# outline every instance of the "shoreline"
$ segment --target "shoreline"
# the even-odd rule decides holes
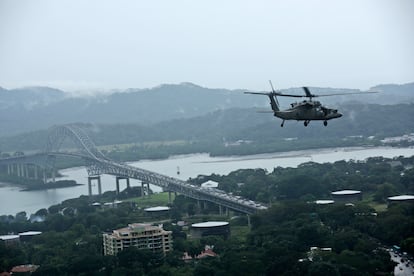
[[[85,185],[86,184],[81,184],[77,183],[75,184],[71,184],[65,185],[67,184],[61,185],[57,185],[53,183],[53,185],[44,184],[37,186],[39,185],[36,185],[32,187],[27,187],[23,189],[20,190],[20,192],[34,191],[38,191],[54,189],[68,188],[73,187]]]
[[[262,154],[222,158],[210,157],[207,153],[203,153],[175,156],[167,159],[154,161],[144,161],[132,162],[132,165],[146,170],[153,171],[168,176],[174,177],[185,181],[190,178],[194,178],[200,175],[205,175],[216,174],[225,175],[240,169],[251,169],[260,168],[270,171],[277,167],[289,167],[294,168],[301,164],[309,162],[324,163],[333,163],[339,160],[352,160],[361,161],[371,157],[382,156],[390,159],[400,156],[409,157],[414,156],[414,147],[382,147],[345,147],[329,148]],[[22,210],[24,210],[29,213],[55,204],[71,198],[75,198],[81,195],[87,195],[88,191],[83,184],[72,187],[67,187],[71,189],[56,189],[32,190],[31,193],[20,193],[19,189],[22,186],[10,185],[6,183],[0,185],[0,201],[3,203],[0,209],[0,213],[12,214]],[[76,167],[66,169],[61,173],[65,176],[66,180],[72,180],[82,184],[88,176],[85,167],[74,166]],[[101,179],[102,183],[102,192],[115,190],[115,181],[114,176],[104,174]],[[180,167],[181,174],[177,177],[177,166]],[[97,187],[93,188],[96,192]]]
[[[300,157],[306,157],[310,158],[314,154],[320,154],[336,152],[351,152],[369,150],[376,149],[381,150],[396,149],[394,150],[405,149],[413,149],[413,146],[405,147],[379,146],[354,146],[352,147],[341,147],[323,148],[313,149],[299,150],[279,152],[266,153],[262,153],[247,155],[238,155],[216,156],[212,156],[208,153],[199,153],[183,155],[172,156],[169,158],[162,160],[171,160],[188,157],[200,155],[208,155],[209,157],[217,159],[212,161],[201,161],[198,163],[221,163],[239,161],[244,161],[264,159],[280,159]],[[131,162],[153,161],[155,160],[139,160],[137,161],[133,161]]]

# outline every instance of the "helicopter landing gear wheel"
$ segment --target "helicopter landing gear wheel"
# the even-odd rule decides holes
[[[323,122],[324,126],[327,126],[328,122],[326,121]]]
[[[304,126],[307,127],[309,123],[309,121],[304,121]]]

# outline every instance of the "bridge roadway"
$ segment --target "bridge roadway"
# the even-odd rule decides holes
[[[253,214],[260,210],[268,209],[265,205],[237,196],[232,195],[218,189],[201,187],[194,185],[182,180],[164,175],[125,164],[112,161],[106,158],[105,159],[94,156],[93,157],[80,154],[61,152],[51,152],[49,153],[38,153],[30,155],[15,156],[10,158],[0,159],[0,164],[23,163],[38,163],[39,160],[45,160],[45,156],[67,156],[80,158],[84,159],[87,164],[86,168],[89,176],[95,176],[105,174],[135,179],[161,187],[166,191],[176,192],[197,200],[205,201],[217,204],[242,213]]]
[[[228,194],[218,189],[207,188],[196,186],[182,180],[132,166],[115,162],[107,159],[100,159],[98,158],[93,160],[93,164],[89,164],[88,171],[89,175],[94,175],[107,174],[135,179],[161,187],[166,191],[170,191],[179,193],[191,198],[199,200],[211,202],[243,213],[252,214],[260,210],[268,209],[262,204],[236,196]]]

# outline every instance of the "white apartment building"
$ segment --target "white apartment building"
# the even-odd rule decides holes
[[[119,252],[129,247],[135,246],[139,249],[148,249],[154,252],[163,252],[164,254],[172,250],[172,231],[165,231],[162,227],[162,225],[156,226],[140,223],[128,224],[128,227],[115,230],[111,233],[103,233],[103,239],[104,255],[115,255]]]

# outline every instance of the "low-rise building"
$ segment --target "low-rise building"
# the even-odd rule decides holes
[[[362,195],[361,191],[355,190],[341,190],[339,191],[335,191],[331,193],[332,196],[335,202],[340,203],[338,202],[344,203],[361,201],[362,199]]]
[[[230,235],[230,227],[228,222],[222,221],[207,221],[209,222],[204,222],[192,224],[190,233],[192,238],[200,238],[213,235],[214,236],[221,236],[225,239],[227,239]]]
[[[27,232],[23,232],[18,234],[20,238],[20,239],[22,242],[31,241],[33,237],[37,236],[42,234],[42,232],[38,231],[25,231]]]
[[[209,180],[201,184],[201,187],[206,188],[218,188],[219,183],[211,180]]]
[[[18,235],[11,234],[9,235],[0,235],[0,241],[1,241],[7,246],[11,246],[18,245],[20,242],[20,236]]]
[[[409,202],[413,203],[414,201],[414,195],[400,195],[396,196],[388,197],[388,201],[391,202]]]
[[[214,246],[205,245],[205,249],[195,256],[195,259],[201,259],[209,257],[217,257],[218,255],[213,250]],[[183,253],[182,260],[184,260],[186,262],[193,260],[193,257],[191,256],[186,252]]]
[[[148,249],[154,252],[163,252],[164,254],[172,250],[173,241],[172,240],[172,231],[167,231],[162,228],[162,225],[155,226],[148,224],[138,223],[128,224],[128,227],[115,230],[111,233],[103,233],[103,239],[104,255],[115,255],[119,252],[129,247],[136,247],[139,249]]]
[[[39,267],[39,265],[27,264],[23,265],[20,265],[16,266],[11,269],[11,275],[29,275],[35,272]]]

